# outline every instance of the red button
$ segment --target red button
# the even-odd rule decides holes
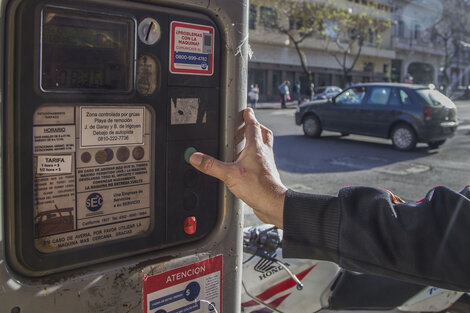
[[[195,234],[197,226],[197,222],[196,217],[192,216],[191,217],[187,217],[184,222],[184,231],[189,235]]]

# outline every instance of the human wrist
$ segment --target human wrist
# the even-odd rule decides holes
[[[284,185],[279,185],[274,187],[273,193],[268,205],[269,215],[269,223],[275,225],[280,228],[284,227],[283,226],[283,221],[285,196],[288,189]]]

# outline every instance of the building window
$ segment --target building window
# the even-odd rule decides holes
[[[391,61],[391,78],[392,82],[400,82],[401,80],[401,76],[402,60],[396,59]]]
[[[419,39],[420,35],[420,28],[421,28],[419,24],[415,24],[414,31],[414,39]]]
[[[431,64],[418,62],[412,62],[408,67],[408,71],[407,71],[413,78],[413,83],[418,84],[427,84],[434,83],[434,68]]]
[[[374,64],[371,62],[364,62],[363,69],[364,72],[373,72],[374,68]]]
[[[389,65],[387,64],[383,64],[383,73],[387,74],[388,73]]]
[[[432,30],[430,35],[430,39],[432,43],[436,43],[434,44],[438,43],[438,39],[439,39],[435,30]]]
[[[248,87],[249,89],[251,85],[258,84],[259,90],[259,94],[263,96],[267,94],[267,71],[262,69],[250,69],[248,72]]]
[[[368,42],[369,44],[373,44],[375,39],[374,33],[371,28],[370,30],[369,28],[368,33]]]
[[[273,71],[272,74],[272,90],[273,94],[279,94],[280,90],[279,92],[278,86],[282,83],[282,72],[280,71]]]
[[[317,76],[317,87],[327,86],[331,85],[332,76],[331,74],[319,73]]]
[[[398,34],[399,38],[405,38],[405,26],[403,21],[399,21],[398,24]]]
[[[289,29],[294,29],[298,30],[302,28],[303,24],[303,20],[300,18],[299,17],[295,18],[293,16],[289,16]]]
[[[257,6],[253,4],[250,4],[249,15],[249,29],[253,29],[252,30],[256,29],[257,17]]]
[[[277,12],[274,8],[265,7],[261,6],[263,7],[260,7],[260,22],[264,27],[269,29],[273,29],[276,27],[277,23]]]
[[[328,19],[326,19],[325,22],[325,34],[332,39],[336,39],[338,36],[338,31],[339,23],[336,21]]]

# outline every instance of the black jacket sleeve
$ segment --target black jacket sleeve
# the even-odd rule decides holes
[[[406,203],[387,190],[365,187],[350,187],[341,189],[337,197],[299,193],[289,190],[286,195],[284,207],[284,225],[283,256],[289,258],[310,258],[334,262],[346,269],[359,272],[379,275],[421,284],[455,290],[470,291],[470,186],[458,193],[441,186],[429,191],[425,198],[415,203]]]

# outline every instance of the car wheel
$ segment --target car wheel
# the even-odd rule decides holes
[[[409,125],[401,124],[394,127],[391,134],[391,137],[394,147],[400,150],[406,151],[411,150],[416,147],[417,141],[416,135],[413,129]]]
[[[313,115],[309,115],[304,118],[303,123],[303,130],[305,135],[309,137],[319,137],[322,131],[321,123],[317,117]]]
[[[446,140],[441,140],[437,141],[434,141],[428,142],[428,145],[430,149],[435,149],[439,147],[440,146],[445,143]]]

